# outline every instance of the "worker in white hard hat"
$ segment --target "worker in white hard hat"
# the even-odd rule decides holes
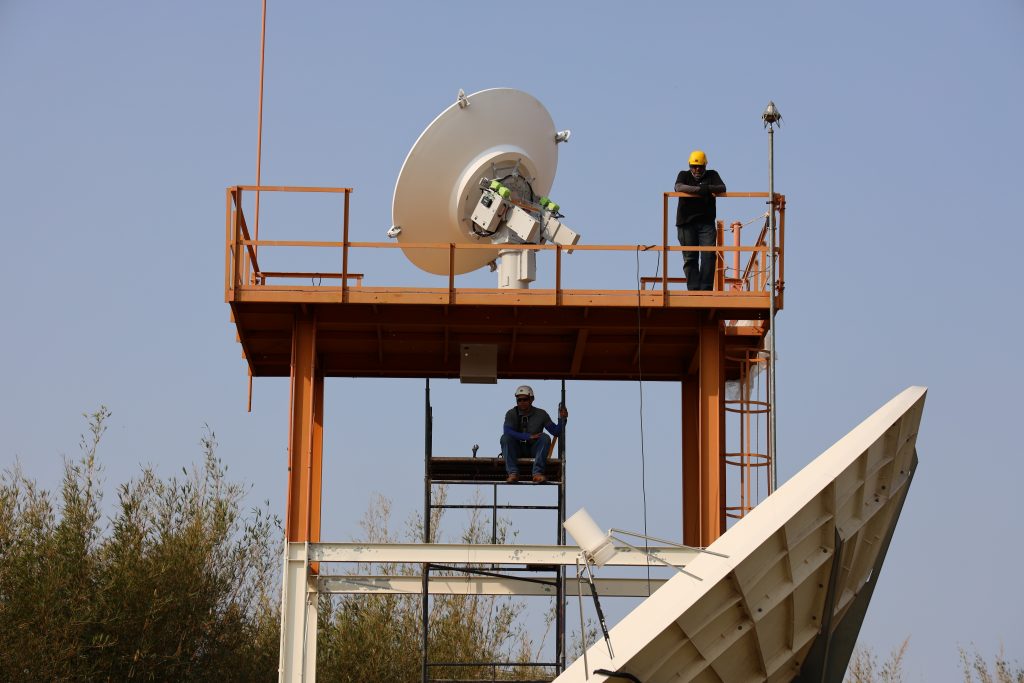
[[[689,169],[678,172],[674,191],[696,195],[692,197],[679,197],[676,221],[678,239],[681,246],[716,246],[716,203],[714,194],[726,193],[726,184],[715,170],[707,169],[707,156],[702,150],[694,150],[689,156]],[[684,271],[688,290],[707,291],[712,290],[717,259],[715,251],[684,251]]]
[[[553,423],[547,412],[534,406],[534,391],[530,386],[522,385],[515,390],[516,406],[508,411],[505,416],[501,447],[506,466],[508,484],[518,482],[518,458],[533,458],[532,481],[536,483],[543,483],[546,479],[544,472],[551,441],[550,437],[544,433],[545,429],[554,436],[560,435],[567,421],[568,411],[562,403],[559,407],[559,420],[557,424]]]

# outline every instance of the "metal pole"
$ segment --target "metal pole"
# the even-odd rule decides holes
[[[430,399],[430,391],[429,378],[425,378],[425,417],[424,434],[425,438],[424,449],[425,456],[424,467],[424,504],[423,543],[430,543],[431,539],[432,484],[430,476],[430,459],[432,455],[432,411]],[[421,567],[422,575],[421,579],[422,587],[421,599],[422,655],[421,667],[422,675],[422,682],[427,683],[429,676],[429,584],[430,565],[426,563]]]
[[[776,233],[774,199],[773,126],[769,125],[769,222],[770,242],[769,275],[770,299],[770,337],[769,360],[769,409],[770,463],[771,491],[775,491],[777,487],[777,438],[776,429],[777,425],[776,402]]]
[[[770,492],[777,490],[777,417],[776,394],[776,296],[777,292],[776,273],[776,231],[773,146],[774,126],[782,118],[774,104],[771,100],[762,116],[764,123],[768,130],[769,144],[769,255],[768,261],[769,277],[770,327],[768,368],[769,372],[768,382],[769,402],[768,426],[769,431]]]
[[[557,586],[556,591],[556,634],[555,638],[556,652],[556,674],[562,673],[566,666],[566,597],[564,587],[566,574],[564,566],[559,565],[556,571]],[[562,476],[558,486],[558,504],[557,539],[558,545],[566,545],[566,532],[563,525],[566,518],[566,503],[567,469],[565,460],[566,452],[566,433],[564,428],[558,441],[558,454],[562,471]],[[561,379],[561,406],[566,406],[566,381]]]
[[[263,0],[262,7],[262,17],[261,40],[259,94],[258,117],[257,156],[256,183],[257,189],[261,184],[262,128],[263,118],[264,80],[265,45],[266,29],[267,0]],[[255,195],[255,211],[254,240],[259,241],[260,209],[260,191],[258,188]],[[258,253],[258,245],[254,245],[254,253]]]

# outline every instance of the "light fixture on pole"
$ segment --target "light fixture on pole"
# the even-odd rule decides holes
[[[769,397],[769,409],[768,420],[769,434],[770,492],[777,490],[776,370],[776,327],[775,323],[777,286],[776,279],[776,225],[775,210],[773,140],[775,124],[781,126],[782,117],[773,101],[769,102],[761,117],[764,124],[768,131],[769,141],[769,197],[768,201],[770,245],[768,262],[769,278],[770,321],[768,359],[769,379],[768,383]]]
[[[644,554],[648,559],[672,568],[699,581],[700,577],[666,561],[655,553],[632,544],[615,534],[626,535],[682,548],[691,548],[671,541],[611,527],[608,532],[602,532],[585,508],[581,508],[563,523],[564,528],[581,549],[576,561],[581,630],[583,634],[582,584],[585,573],[595,605],[595,609],[609,653],[609,658],[614,659],[614,653],[604,615],[602,611],[591,565],[601,568],[614,558],[620,551],[612,542],[617,541],[632,550]],[[696,551],[723,557],[728,556],[696,547]],[[589,673],[589,666],[586,659],[586,647],[584,647],[584,670]]]

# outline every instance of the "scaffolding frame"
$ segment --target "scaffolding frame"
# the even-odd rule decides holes
[[[446,683],[481,682],[480,678],[454,678],[436,679],[431,677],[431,670],[437,668],[482,667],[491,669],[491,681],[508,680],[497,678],[498,669],[512,667],[520,668],[531,667],[555,669],[551,678],[515,679],[528,682],[547,683],[564,671],[566,664],[565,634],[566,620],[565,566],[524,564],[521,568],[493,564],[490,571],[466,565],[423,563],[421,575],[421,623],[422,683],[429,683],[442,680]],[[471,662],[431,661],[429,636],[430,612],[430,579],[432,571],[458,572],[466,575],[502,579],[513,578],[554,588],[555,608],[555,657],[553,662],[509,662],[489,661]],[[491,512],[491,545],[498,543],[498,510],[540,510],[557,511],[556,537],[558,546],[566,546],[565,518],[566,482],[566,440],[564,431],[556,438],[548,457],[546,487],[557,489],[556,505],[526,505],[498,504],[498,488],[507,484],[503,481],[494,481],[495,471],[504,479],[504,461],[500,458],[477,458],[475,446],[472,459],[480,463],[459,463],[457,458],[435,458],[433,454],[433,415],[429,378],[425,378],[424,395],[424,507],[423,543],[430,544],[433,533],[431,525],[433,511],[447,509],[485,509]],[[451,504],[434,502],[434,486],[448,484],[472,486],[491,486],[491,504]],[[551,574],[551,578],[533,578],[513,576],[512,572]],[[566,396],[565,380],[561,381],[561,404],[565,406]],[[447,461],[443,475],[437,466],[442,460]],[[519,464],[524,467],[529,461],[522,459]]]

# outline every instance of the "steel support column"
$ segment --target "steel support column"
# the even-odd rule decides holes
[[[305,543],[286,544],[282,580],[282,598],[279,664],[279,683],[315,683],[316,675],[317,602],[318,583],[311,570]]]
[[[724,463],[723,456],[725,448],[724,389],[724,356],[721,323],[713,320],[701,322],[699,334],[699,388],[698,405],[699,433],[700,541],[697,545],[703,547],[709,545],[724,532]]]
[[[321,370],[315,366],[317,326],[314,317],[296,318],[293,326],[291,372],[291,395],[290,404],[288,494],[286,529],[288,542],[318,542],[320,538],[320,526],[322,475],[323,415],[324,378]]]
[[[696,374],[684,377],[681,389],[682,418],[683,544],[699,547],[707,547],[725,531],[724,489],[725,485],[724,460],[725,445],[724,352],[722,324],[718,321],[702,321],[699,330],[699,342],[695,360]]]
[[[700,466],[699,377],[695,374],[687,376],[683,381],[681,388],[682,458],[683,530],[683,544],[695,547],[701,545],[700,503],[701,499],[700,478]]]
[[[295,317],[292,336],[287,512],[286,523],[286,552],[296,544],[317,543],[320,539],[320,526],[322,475],[324,377],[317,365],[317,325],[314,315],[304,315]],[[315,683],[317,624],[317,602],[316,563],[309,563],[304,556],[285,558],[281,616],[281,645],[278,680],[282,683],[302,682]]]

